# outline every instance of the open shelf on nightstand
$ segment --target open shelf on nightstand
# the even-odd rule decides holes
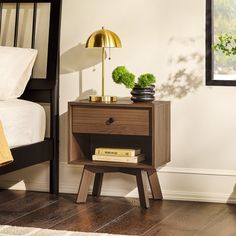
[[[73,133],[73,137],[76,141],[77,147],[77,154],[74,158],[69,161],[70,164],[91,165],[108,166],[119,166],[123,167],[126,166],[130,168],[152,168],[152,140],[151,136],[143,136],[121,135],[95,134],[89,134]],[[99,147],[125,148],[140,148],[145,156],[145,160],[141,162],[136,164],[132,163],[111,162],[97,161],[92,161],[92,156],[95,152],[95,149]]]

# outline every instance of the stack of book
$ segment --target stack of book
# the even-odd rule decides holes
[[[144,154],[141,153],[141,149],[132,149],[114,148],[104,148],[100,147],[102,148],[97,148],[95,149],[95,153],[92,157],[93,160],[96,161],[116,162],[133,163],[137,163],[142,161],[146,158],[144,158]]]

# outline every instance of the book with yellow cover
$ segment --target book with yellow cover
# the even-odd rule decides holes
[[[144,154],[139,154],[141,155],[131,157],[123,156],[110,156],[104,155],[106,156],[102,155],[93,155],[92,158],[93,161],[98,161],[115,162],[132,163],[137,163],[142,161],[146,158],[144,158]]]
[[[99,147],[101,148],[96,148],[95,151],[95,155],[113,156],[117,156],[132,157],[136,156],[140,154],[141,154],[141,149],[132,149],[126,148],[128,149],[120,148],[107,148]]]

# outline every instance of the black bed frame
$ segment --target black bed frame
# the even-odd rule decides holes
[[[40,103],[50,103],[50,138],[45,138],[45,140],[41,142],[11,149],[14,158],[14,162],[6,166],[0,167],[0,175],[24,168],[47,161],[50,161],[50,193],[58,194],[59,190],[59,115],[59,64],[60,34],[61,3],[61,0],[0,0],[0,31],[1,33],[2,9],[5,3],[14,3],[16,7],[15,25],[14,34],[14,41],[12,46],[17,46],[18,39],[19,11],[21,4],[26,3],[33,3],[33,19],[32,28],[31,47],[35,48],[36,27],[37,11],[38,3],[46,3],[50,4],[50,20],[49,27],[48,52],[47,67],[46,78],[43,79],[31,78],[24,93],[21,98],[27,100]]]

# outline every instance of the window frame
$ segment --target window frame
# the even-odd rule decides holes
[[[214,80],[214,54],[212,48],[214,31],[213,30],[214,23],[213,18],[213,12],[214,0],[206,0],[206,40],[205,44],[206,48],[205,55],[205,66],[206,74],[205,72],[206,80],[206,85],[209,86],[236,86],[236,80]]]

